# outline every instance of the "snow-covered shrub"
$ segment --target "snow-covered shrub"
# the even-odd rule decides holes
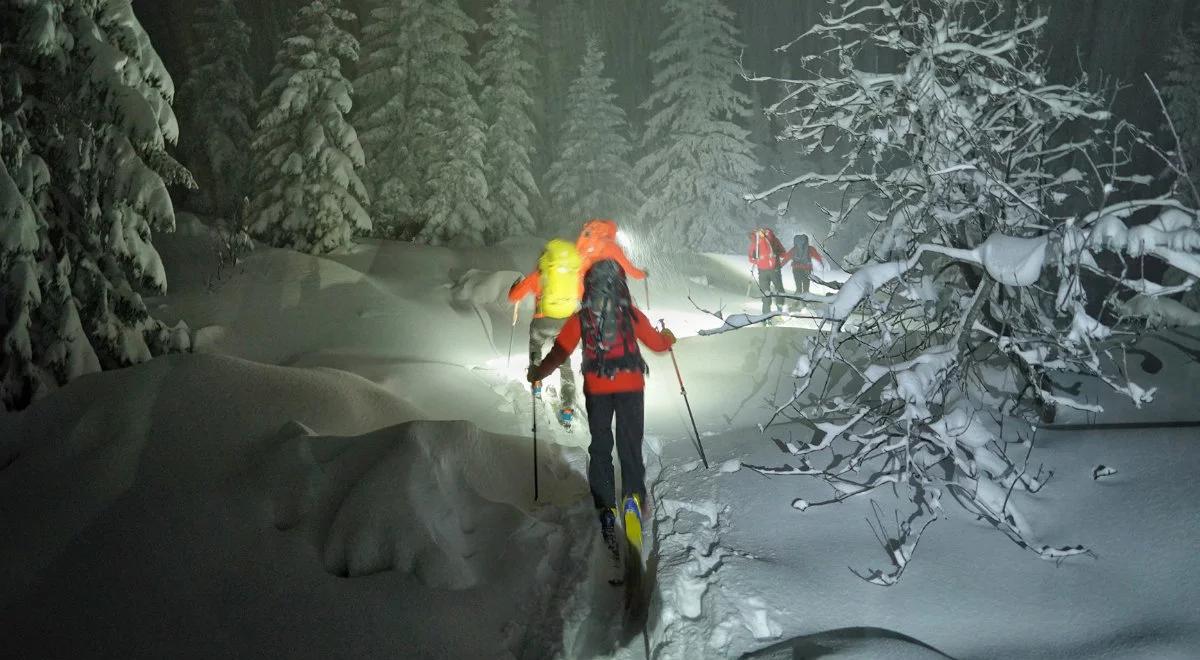
[[[488,205],[490,218],[485,237],[492,242],[517,235],[531,235],[535,230],[535,222],[530,210],[530,197],[540,194],[531,169],[531,160],[534,149],[535,127],[530,115],[534,69],[528,58],[533,37],[528,24],[533,20],[531,14],[521,9],[515,0],[496,0],[490,10],[491,21],[484,28],[490,36],[482,51],[479,64],[480,76],[484,85],[480,100],[485,110],[486,139],[484,157],[484,168],[489,192]]]
[[[338,24],[354,20],[354,14],[341,8],[340,0],[315,0],[300,10],[293,25],[293,36],[286,39],[277,54],[271,82],[263,92],[257,131],[253,141],[253,163],[256,192],[251,204],[249,230],[269,244],[319,254],[346,247],[354,235],[371,229],[367,193],[358,175],[365,161],[355,128],[345,119],[352,106],[352,86],[342,73],[342,60],[357,60],[358,42]]]
[[[252,120],[255,98],[254,84],[244,68],[249,53],[251,30],[238,16],[233,0],[217,0],[197,7],[194,23],[201,44],[190,55],[192,69],[180,90],[183,132],[181,147],[185,162],[197,177],[204,211],[223,218],[229,218],[239,211],[242,199],[249,194],[248,178],[250,171],[247,155],[252,139]]]
[[[588,39],[585,55],[577,77],[567,91],[565,118],[560,131],[558,155],[547,173],[548,189],[556,207],[577,223],[593,217],[623,220],[632,217],[642,202],[638,183],[628,162],[632,148],[628,139],[629,129],[625,114],[616,101],[616,94],[610,91],[614,80],[604,77],[604,53],[594,37]]]
[[[367,177],[379,202],[377,217],[380,234],[437,243],[481,244],[486,239],[490,220],[487,211],[488,184],[483,169],[485,127],[479,107],[470,90],[480,79],[467,60],[469,53],[466,37],[477,29],[476,23],[462,11],[455,0],[378,0],[365,27],[366,53],[359,77],[365,148],[369,156]]]
[[[741,249],[753,224],[753,209],[741,203],[741,197],[752,186],[758,169],[748,131],[739,124],[749,117],[750,100],[732,86],[739,76],[737,58],[742,46],[738,40],[733,11],[720,0],[667,0],[662,8],[670,17],[659,48],[650,57],[659,69],[652,80],[654,90],[645,104],[652,113],[643,136],[644,157],[637,163],[637,175],[647,196],[638,214],[639,222],[659,244],[694,249]]]
[[[167,286],[164,269],[152,242],[152,231],[172,231],[175,213],[166,187],[170,182],[194,186],[189,173],[165,152],[177,138],[173,83],[127,0],[27,1],[0,6],[0,342],[0,398],[6,408],[20,407],[52,388],[85,373],[147,360],[153,354],[186,345],[186,327],[168,328],[150,316],[139,292],[163,292]]]
[[[254,249],[254,243],[246,230],[246,215],[249,211],[249,198],[243,198],[243,203],[234,215],[227,219],[220,219],[212,235],[214,253],[217,261],[216,266],[207,283],[209,291],[215,291],[241,262],[242,257]]]
[[[1096,378],[1141,406],[1155,393],[1125,379],[1124,349],[1138,337],[1127,323],[1133,297],[1154,298],[1172,290],[1128,275],[1134,260],[1155,258],[1200,277],[1200,226],[1195,212],[1171,198],[1128,199],[1147,178],[1122,175],[1130,154],[1123,144],[1147,139],[1124,125],[1109,133],[1103,99],[1080,86],[1047,82],[1037,37],[1046,20],[974,0],[850,0],[795,41],[817,41],[826,45],[804,60],[808,77],[787,81],[790,92],[769,110],[786,124],[782,137],[805,151],[840,154],[844,166],[834,174],[807,173],[747,199],[757,202],[799,186],[834,189],[847,201],[833,216],[834,226],[860,204],[877,209],[847,281],[830,297],[805,296],[818,309],[819,330],[797,362],[794,396],[776,414],[811,425],[819,433],[813,444],[787,446],[799,465],[759,469],[762,473],[815,475],[834,489],[828,501],[793,503],[800,510],[873,492],[881,486],[901,487],[916,508],[889,532],[877,516],[877,532],[893,566],[862,576],[875,584],[893,585],[901,576],[927,524],[942,515],[944,493],[1039,557],[1056,560],[1088,552],[1081,546],[1055,547],[1042,543],[1021,510],[1022,494],[1039,490],[1051,475],[1029,465],[1039,424],[1052,419],[1057,406],[1097,410],[1054,389],[1050,375],[1063,372]],[[901,62],[894,71],[864,68],[874,49],[891,52]],[[1157,220],[1131,227],[1132,213],[1157,208]],[[809,463],[829,452],[833,459],[818,465]]]

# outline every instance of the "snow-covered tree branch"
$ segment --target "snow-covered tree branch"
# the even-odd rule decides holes
[[[0,6],[0,343],[0,398],[5,408],[17,407],[82,374],[148,360],[153,354],[189,346],[186,325],[170,328],[151,317],[140,293],[166,291],[166,272],[152,242],[152,233],[174,230],[174,210],[166,185],[195,186],[190,174],[165,151],[179,136],[172,105],[176,89],[127,0],[68,2],[33,0]]]
[[[798,360],[794,395],[778,416],[809,424],[818,432],[814,444],[792,448],[803,464],[791,474],[816,474],[833,488],[832,503],[894,485],[904,487],[915,511],[897,522],[894,538],[882,539],[893,567],[863,574],[869,581],[888,586],[898,580],[929,520],[941,517],[944,492],[1036,556],[1056,560],[1088,552],[1083,547],[1045,545],[1021,511],[1021,493],[1040,490],[1049,474],[1026,470],[1038,424],[1052,420],[1058,407],[1096,408],[1055,389],[1049,375],[1064,372],[1096,378],[1140,407],[1155,393],[1125,378],[1124,353],[1144,324],[1133,301],[1177,290],[1133,276],[1135,261],[1153,258],[1200,278],[1200,223],[1186,201],[1136,195],[1149,178],[1126,173],[1132,147],[1148,143],[1148,135],[1122,123],[1111,129],[1103,98],[1081,85],[1048,82],[1036,40],[1046,19],[977,0],[847,0],[799,39],[821,43],[820,54],[804,58],[807,76],[787,80],[765,77],[755,80],[786,85],[787,95],[768,110],[786,125],[781,137],[804,151],[839,154],[843,164],[835,174],[804,174],[746,199],[759,202],[802,185],[843,191],[847,206],[865,205],[875,226],[849,258],[851,275],[835,295],[805,297],[819,309],[819,330]],[[862,69],[875,49],[892,52],[902,62],[895,71]],[[1134,225],[1130,217],[1138,211],[1157,215],[1152,222]],[[826,467],[811,467],[815,457],[833,452]],[[797,501],[800,510],[822,504]]]

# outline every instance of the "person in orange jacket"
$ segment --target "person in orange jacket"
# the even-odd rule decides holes
[[[639,280],[646,279],[646,272],[633,266],[617,241],[618,226],[615,221],[608,219],[592,219],[585,223],[576,243],[577,248],[583,261],[581,272],[585,274],[593,263],[606,259],[615,260],[628,277]]]
[[[780,294],[785,293],[782,278],[782,268],[792,257],[792,252],[785,249],[771,228],[761,227],[751,232],[748,253],[749,261],[757,272],[758,284],[763,295],[762,302],[762,315],[770,313],[772,297],[780,312],[784,312],[784,299],[777,295],[773,297],[771,293]]]
[[[613,421],[615,415],[616,426],[615,443],[621,467],[624,516],[634,515],[640,523],[646,493],[642,449],[644,426],[644,391],[647,366],[641,355],[639,341],[654,352],[666,352],[676,341],[669,329],[655,330],[644,314],[634,306],[622,268],[615,260],[606,259],[594,263],[585,276],[585,287],[580,311],[567,320],[545,360],[531,366],[527,377],[532,382],[539,380],[567,361],[577,346],[583,344],[584,393],[590,434],[588,477],[591,493],[600,518],[602,536],[613,557],[614,565],[619,565],[619,551],[615,531],[615,482],[611,454],[614,444]]]

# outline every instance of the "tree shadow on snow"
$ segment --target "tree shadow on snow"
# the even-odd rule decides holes
[[[895,660],[931,660],[946,659],[952,657],[923,642],[898,632],[881,628],[861,626],[838,629],[800,636],[742,655],[743,659],[783,660],[788,659],[804,660],[831,657],[846,659],[855,658],[889,658]]]

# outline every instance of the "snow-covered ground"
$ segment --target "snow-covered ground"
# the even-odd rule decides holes
[[[652,275],[650,313],[684,337],[676,349],[712,468],[699,468],[669,357],[648,355],[647,456],[654,508],[651,568],[656,579],[646,638],[622,639],[613,631],[620,591],[601,583],[592,554],[598,540],[583,473],[587,433],[539,423],[539,501],[533,501],[529,392],[522,381],[529,305],[523,307],[508,361],[511,309],[502,299],[508,284],[534,264],[536,241],[468,251],[368,241],[349,254],[320,258],[261,247],[210,287],[214,261],[207,232],[183,218],[181,234],[159,239],[173,293],[150,304],[163,319],[185,318],[194,330],[196,351],[81,379],[24,412],[0,416],[0,629],[24,657],[608,657],[717,658],[763,650],[757,657],[958,657],[1043,657],[1186,658],[1200,654],[1200,484],[1200,449],[1189,430],[1042,433],[1035,458],[1057,472],[1047,487],[1025,504],[1042,541],[1087,544],[1097,556],[1056,564],[1040,560],[958,510],[929,529],[901,584],[887,589],[866,584],[849,572],[887,561],[867,529],[868,500],[799,512],[790,503],[824,487],[804,477],[764,477],[739,465],[784,462],[773,439],[806,438],[804,428],[757,429],[789,386],[802,327],[754,328],[707,338],[695,333],[720,323],[693,308],[754,311],[742,258],[703,255]],[[1118,409],[1104,421],[1194,417],[1196,366],[1175,346],[1147,341],[1164,368],[1154,377],[1164,400],[1145,411]],[[1099,463],[1119,470],[1112,478],[1091,479]],[[1173,334],[1165,339],[1195,348],[1200,341]]]

